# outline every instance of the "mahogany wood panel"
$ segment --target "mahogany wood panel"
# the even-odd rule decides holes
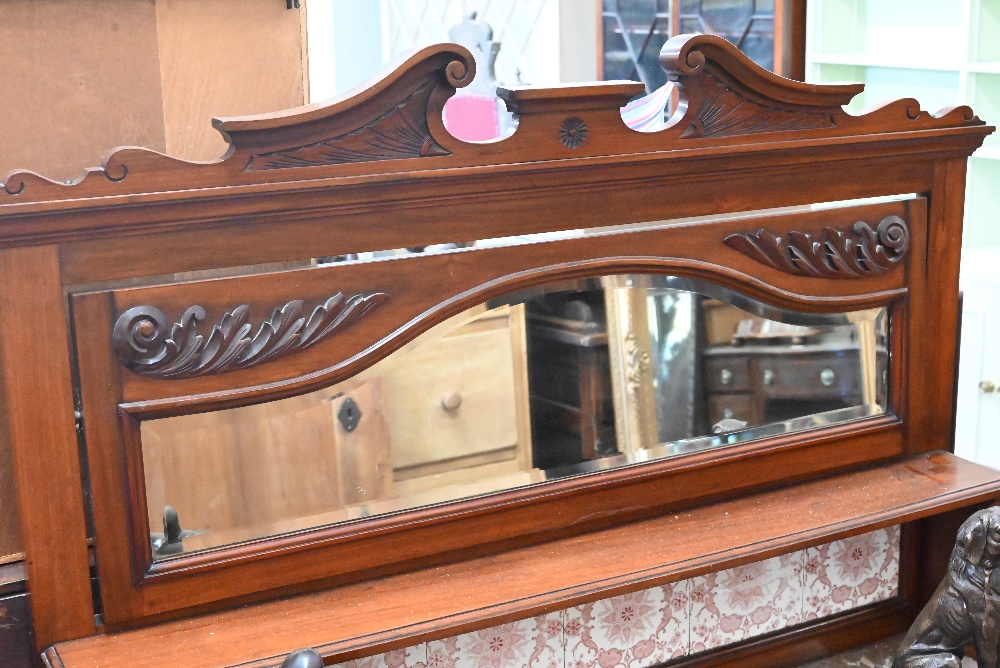
[[[94,631],[83,501],[83,491],[74,414],[74,400],[69,355],[68,328],[62,291],[58,281],[58,259],[55,247],[43,246],[0,251],[0,360],[3,406],[0,416],[0,433],[13,449],[14,475],[25,549],[30,599],[37,643],[45,647],[56,639],[84,636]]]
[[[346,296],[377,294],[386,295],[355,323],[311,347],[271,363],[228,372],[165,380],[124,371],[122,395],[134,414],[150,417],[176,412],[181,404],[219,407],[221,403],[188,396],[225,391],[227,406],[238,402],[241,388],[252,388],[253,400],[301,391],[340,380],[375,361],[447,317],[489,299],[527,286],[572,276],[597,276],[603,272],[675,274],[703,278],[780,307],[811,312],[837,312],[884,305],[900,297],[909,273],[919,272],[926,200],[917,198],[898,202],[701,222],[507,247],[473,249],[380,261],[342,264],[277,273],[116,290],[112,291],[114,318],[133,307],[155,306],[173,323],[193,304],[206,308],[206,321],[199,327],[205,332],[236,307],[247,303],[251,308],[250,323],[262,323],[277,308],[294,299],[305,299],[307,312],[339,291]],[[789,231],[818,233],[825,227],[848,229],[858,220],[876,221],[899,214],[914,228],[909,261],[881,276],[874,275],[854,280],[823,280],[789,275],[727,246],[724,241],[731,234],[765,228],[787,236]],[[108,345],[109,340],[86,326],[77,329],[78,346]],[[419,276],[435,275],[435,282],[420,281]]]
[[[23,547],[17,510],[12,453],[9,443],[3,441],[0,445],[0,564],[10,563],[23,559]]]
[[[361,262],[268,274],[80,294],[72,299],[88,445],[96,465],[91,468],[106,621],[113,623],[326,577],[357,579],[363,572],[386,567],[398,570],[407,558],[441,561],[457,550],[484,549],[487,543],[539,535],[546,531],[580,531],[596,518],[607,523],[618,513],[634,516],[778,480],[780,476],[812,475],[900,454],[898,423],[890,416],[826,432],[774,438],[679,462],[666,461],[646,466],[646,483],[636,471],[618,471],[594,486],[571,480],[548,484],[543,492],[524,489],[451,505],[447,514],[432,510],[369,520],[357,528],[343,525],[158,563],[150,569],[147,517],[156,517],[162,508],[148,508],[137,420],[275,399],[329,385],[374,362],[442,320],[491,297],[555,277],[599,275],[604,271],[673,273],[707,278],[777,305],[809,311],[840,311],[892,304],[894,316],[903,313],[906,277],[922,256],[916,251],[886,273],[849,280],[825,280],[791,275],[725,245],[727,235],[764,228],[783,234],[849,228],[859,220],[875,221],[899,215],[917,230],[924,229],[924,198],[896,202],[681,225],[502,248],[488,248],[371,262]],[[244,370],[179,379],[148,378],[127,370],[110,353],[111,329],[121,312],[152,305],[170,314],[163,326],[194,304],[204,307],[212,324],[244,300],[252,304],[250,322],[259,322],[276,308],[298,297],[313,305],[340,291],[347,295],[384,294],[386,299],[357,323],[312,348]],[[736,466],[744,457],[773,458],[771,467],[726,478],[718,467]],[[282,560],[284,567],[260,573],[265,558]],[[314,549],[335,549],[328,560],[305,556]],[[390,541],[396,536],[393,550],[375,549],[379,541]],[[120,417],[106,405],[124,402]],[[422,522],[423,540],[411,528]],[[418,279],[427,275],[438,277],[433,283]],[[689,480],[677,483],[682,470]],[[846,438],[835,446],[830,438]],[[905,349],[897,336],[896,350]],[[607,257],[608,248],[621,255]]]
[[[63,246],[64,283],[77,284],[124,277],[170,273],[177,267],[189,269],[256,264],[272,257],[293,260],[320,255],[335,255],[522,234],[623,224],[826,201],[832,199],[825,185],[844,177],[844,158],[862,159],[851,167],[852,180],[839,189],[845,199],[928,191],[932,182],[933,164],[925,153],[903,157],[880,155],[900,149],[860,147],[831,156],[829,151],[789,151],[783,143],[772,145],[769,157],[782,165],[765,167],[759,156],[727,155],[724,168],[691,153],[628,160],[614,165],[614,179],[608,179],[609,160],[568,161],[556,171],[531,165],[449,171],[440,181],[331,180],[316,183],[302,182],[282,193],[285,209],[274,200],[247,193],[244,197],[203,199],[196,191],[182,201],[128,208],[126,217],[137,225],[122,225],[114,234],[128,236],[128,244],[107,244],[106,214],[86,211],[33,219],[29,228],[13,216],[0,234],[0,243],[23,243],[26,237],[50,230],[59,237],[88,235],[92,239]],[[252,211],[237,217],[224,213],[234,204],[252,206]],[[558,201],[559,217],[548,214],[545,202]],[[193,217],[199,224],[192,226],[182,221]],[[385,225],[389,218],[406,224]]]
[[[57,645],[53,652],[66,668],[105,668],[121,665],[138,668],[172,663],[190,668],[276,665],[290,647],[312,646],[320,650],[331,663],[452,635],[773,556],[827,540],[834,540],[995,498],[1000,489],[1000,473],[944,453],[930,453],[896,463],[590,533],[451,564],[301,596],[128,631],[116,632]],[[252,644],[237,639],[256,638]]]
[[[911,327],[921,329],[910,334],[917,343],[912,353],[921,363],[912,365],[906,388],[911,394],[908,439],[910,452],[918,451],[931,443],[952,443],[954,425],[942,416],[953,416],[955,411],[955,392],[953,383],[927,381],[934,378],[952,378],[958,365],[959,309],[959,288],[958,281],[965,196],[966,159],[939,162],[935,170],[934,196],[930,204],[925,246],[926,270],[923,275],[913,275],[914,289],[925,295],[925,299],[912,302]]]

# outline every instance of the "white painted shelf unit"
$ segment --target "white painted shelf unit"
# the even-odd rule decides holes
[[[807,14],[806,79],[811,82],[858,81],[866,84],[866,90],[848,108],[856,112],[878,105],[882,101],[902,97],[917,97],[923,109],[934,113],[953,104],[969,104],[985,122],[1000,126],[1000,0],[809,0]],[[994,133],[970,161],[964,247],[1000,245],[1000,138]]]

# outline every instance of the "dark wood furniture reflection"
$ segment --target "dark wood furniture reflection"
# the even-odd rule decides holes
[[[529,305],[528,318],[529,361],[533,438],[536,466],[547,469],[560,462],[592,460],[617,451],[616,444],[607,331],[602,291],[574,293],[576,298],[555,303],[543,300]]]
[[[992,130],[964,106],[933,117],[906,99],[857,116],[842,109],[864,87],[800,85],[766,73],[720,37],[696,36],[668,40],[659,57],[684,102],[660,133],[634,132],[623,124],[620,107],[645,89],[640,82],[611,82],[499,91],[518,119],[516,132],[500,142],[468,145],[448,135],[441,120],[444,101],[472,79],[472,57],[464,48],[442,44],[415,53],[354,97],[277,114],[216,121],[232,148],[220,162],[186,163],[144,149],[120,148],[77,184],[54,183],[27,171],[10,174],[0,190],[0,365],[4,401],[0,432],[12,445],[36,642],[52,668],[183,665],[188,667],[275,666],[296,647],[313,646],[331,664],[656,586],[892,525],[904,524],[899,595],[883,603],[701,655],[697,665],[784,666],[903,631],[947,561],[957,509],[987,503],[1000,495],[1000,474],[950,456],[957,327],[957,279],[967,158]],[[659,274],[707,281],[778,308],[831,314],[883,307],[889,314],[889,402],[885,414],[455,501],[152,561],[142,463],[142,422],[297,397],[354,377],[450,317],[528,286],[623,274]],[[551,232],[562,234],[511,244],[262,272],[250,265]],[[86,517],[93,517],[96,588],[92,586]],[[881,199],[820,209],[803,205],[861,198]],[[639,347],[624,342],[637,370],[646,364]],[[211,278],[175,280],[176,273],[213,270]]]
[[[858,349],[836,344],[823,343],[790,347],[782,346],[716,346],[705,349],[705,383],[707,394],[709,421],[713,424],[723,419],[733,419],[748,422],[751,426],[859,405],[863,403],[863,373]]]

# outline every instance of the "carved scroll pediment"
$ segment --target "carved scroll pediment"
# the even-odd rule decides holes
[[[789,110],[768,107],[741,95],[718,81],[707,81],[702,89],[707,95],[699,101],[690,123],[681,133],[680,138],[696,137],[715,137],[824,128],[831,128],[836,126],[832,113],[825,111],[818,112]]]
[[[469,84],[475,76],[474,58],[460,45],[444,44],[429,47],[402,59],[398,68],[387,72],[378,80],[361,90],[327,102],[283,113],[231,119],[217,119],[213,124],[228,137],[234,147],[234,159],[244,160],[242,171],[255,171],[451,155],[434,136],[431,118],[441,118],[444,103],[456,89]]]
[[[270,318],[255,328],[249,318],[249,305],[242,305],[226,313],[206,337],[198,332],[198,324],[206,319],[206,311],[199,305],[188,307],[178,321],[170,324],[162,311],[152,306],[136,306],[122,313],[114,325],[112,344],[115,353],[121,363],[137,374],[159,379],[181,379],[222,373],[250,367],[309,347],[356,322],[365,314],[388,298],[385,293],[358,294],[347,298],[341,293],[337,293],[305,315],[302,300],[294,300],[275,310]]]
[[[909,248],[910,234],[906,222],[894,214],[883,219],[875,230],[867,222],[857,221],[848,231],[826,227],[820,237],[794,230],[782,235],[760,229],[752,233],[733,234],[726,237],[724,243],[745,255],[785,273],[813,277],[852,279],[882,275],[892,269],[902,260]]]
[[[441,147],[431,135],[427,121],[428,108],[431,95],[436,89],[434,82],[427,82],[392,110],[380,116],[366,125],[345,134],[305,145],[277,151],[252,154],[246,166],[247,171],[396,159],[424,157],[434,155],[450,155],[450,152]]]
[[[863,84],[808,84],[784,79],[759,67],[725,39],[710,35],[681,35],[668,40],[661,51],[659,62],[676,88],[676,106],[670,117],[653,131],[636,132],[623,122],[621,108],[645,88],[640,83],[626,81],[581,83],[548,88],[533,86],[500,88],[496,91],[518,119],[513,131],[494,141],[480,144],[460,141],[448,133],[443,120],[444,105],[457,89],[473,82],[476,64],[470,52],[459,44],[437,44],[406,55],[373,80],[339,98],[286,111],[212,121],[232,145],[228,153],[216,162],[189,163],[142,148],[121,148],[110,154],[102,167],[89,169],[79,180],[61,184],[25,170],[11,174],[0,186],[0,206],[47,200],[78,199],[128,194],[154,198],[157,193],[302,180],[303,167],[318,178],[530,163],[604,155],[641,154],[691,148],[693,143],[717,146],[817,140],[867,138],[924,130],[967,130],[947,142],[970,154],[990,130],[966,105],[944,110],[938,115],[927,114],[914,99],[898,100],[856,116],[843,108],[865,88]],[[642,112],[657,119],[670,95],[658,95]]]
[[[860,115],[848,114],[843,107],[864,90],[864,84],[808,84],[782,78],[757,65],[726,40],[710,35],[682,35],[670,39],[661,50],[660,64],[677,86],[680,100],[668,126],[675,130],[677,139],[712,138],[779,132],[828,130],[839,135],[862,130],[872,132],[983,124],[967,106],[946,110],[936,117],[921,111],[916,100],[900,100]]]

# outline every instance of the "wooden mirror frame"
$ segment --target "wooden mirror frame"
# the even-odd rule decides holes
[[[441,121],[444,100],[474,77],[472,56],[459,46],[443,44],[416,52],[375,82],[331,102],[276,114],[215,121],[233,147],[220,162],[193,165],[142,149],[119,149],[78,182],[64,186],[25,171],[8,176],[0,195],[1,243],[11,250],[2,268],[9,286],[34,275],[37,291],[31,301],[6,288],[3,330],[30,333],[4,337],[0,359],[7,369],[8,432],[15,451],[22,523],[42,522],[48,531],[26,535],[34,609],[41,642],[87,635],[86,541],[81,482],[69,389],[76,379],[94,513],[95,541],[104,622],[111,627],[374,577],[571,534],[742,493],[940,449],[950,442],[954,410],[951,384],[926,382],[926,378],[952,378],[956,360],[957,275],[967,158],[992,130],[963,106],[931,116],[908,98],[855,117],[842,110],[862,85],[815,86],[787,81],[760,69],[722,39],[682,35],[666,43],[660,61],[679,87],[681,103],[665,131],[639,134],[624,126],[619,109],[643,87],[631,81],[499,91],[519,120],[514,134],[496,142],[469,145],[449,136]],[[440,321],[490,297],[555,278],[626,272],[668,273],[708,279],[777,306],[822,313],[884,306],[890,309],[890,408],[885,416],[369,520],[268,538],[151,565],[136,420],[276,399],[330,384],[368,366]],[[115,324],[128,308],[153,304],[173,318],[195,303],[205,308],[211,325],[228,309],[247,303],[258,322],[283,304],[302,298],[310,309],[332,295],[331,288],[349,295],[388,294],[389,303],[366,312],[362,322],[276,362],[177,380],[150,379],[126,370],[112,348]],[[379,263],[354,263],[177,283],[164,275],[438,243],[723,214],[727,217],[517,247],[472,249]],[[873,229],[894,216],[905,222],[908,251],[883,271],[810,270],[789,258],[796,239],[868,241],[857,221]],[[916,197],[844,207],[762,213],[764,209],[916,193]],[[759,229],[778,235],[776,254],[752,249]],[[73,614],[55,620],[59,597],[71,597]],[[43,501],[31,493],[42,486],[58,490]],[[32,401],[52,407],[32,415]],[[53,371],[39,379],[32,368]]]

